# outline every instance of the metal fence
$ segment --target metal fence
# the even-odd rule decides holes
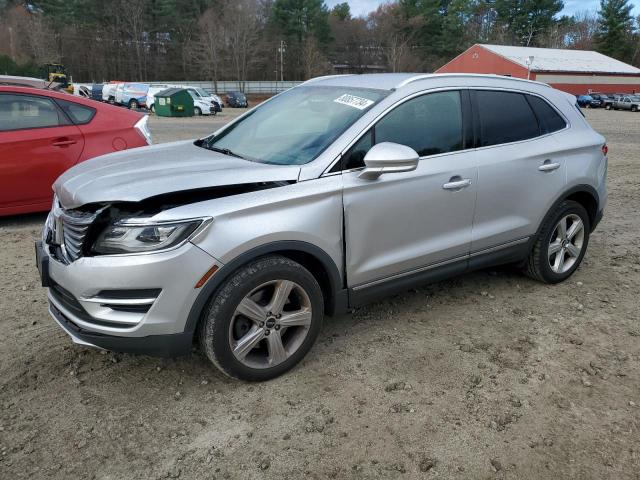
[[[220,94],[230,91],[242,91],[247,94],[276,94],[296,86],[302,82],[294,81],[248,81],[244,82],[234,81],[221,81],[217,82],[217,93],[215,90],[213,82],[193,81],[178,81],[160,82],[146,82],[144,83],[157,84],[188,85],[202,88],[206,91]]]

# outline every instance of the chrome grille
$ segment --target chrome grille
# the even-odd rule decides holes
[[[66,260],[72,262],[78,259],[82,254],[85,238],[92,223],[97,218],[97,213],[82,212],[71,210],[64,210],[59,205],[54,203],[52,226],[52,243],[60,246]]]
[[[62,218],[63,238],[63,245],[66,255],[70,261],[74,261],[82,255],[82,249],[88,229],[93,219],[92,217],[88,222],[81,222],[76,219],[63,214]]]

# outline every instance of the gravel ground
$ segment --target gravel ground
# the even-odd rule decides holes
[[[4,246],[0,254],[0,325],[3,336],[0,345],[0,479],[153,479],[157,478],[210,479],[387,478],[504,479],[640,479],[640,332],[639,317],[640,257],[640,143],[638,114],[587,110],[587,117],[607,137],[610,148],[610,203],[603,222],[593,236],[583,265],[567,283],[547,287],[506,269],[481,271],[386,299],[343,317],[327,320],[317,344],[300,366],[285,376],[263,384],[243,384],[223,377],[198,354],[171,360],[103,352],[75,346],[47,315],[45,293],[38,285],[32,242],[39,235],[44,214],[0,219],[0,237]],[[229,110],[215,119],[153,119],[151,126],[159,142],[202,135],[233,114]]]

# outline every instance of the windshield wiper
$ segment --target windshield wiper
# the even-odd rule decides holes
[[[234,152],[227,148],[219,148],[214,146],[208,145],[204,148],[210,149],[209,150],[224,154],[224,155],[231,156],[245,160],[246,160],[244,157]]]

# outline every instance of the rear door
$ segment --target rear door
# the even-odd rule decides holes
[[[84,148],[84,139],[80,129],[72,123],[51,99],[43,96],[6,93],[0,93],[0,208],[33,205],[40,205],[50,203],[52,198],[52,185],[57,177],[77,162]]]
[[[473,95],[479,147],[476,151],[479,173],[476,208],[472,236],[472,254],[490,250],[499,250],[524,241],[536,232],[541,220],[566,183],[566,167],[561,145],[552,133],[566,128],[567,122],[548,102],[540,97],[513,91],[475,90]]]

